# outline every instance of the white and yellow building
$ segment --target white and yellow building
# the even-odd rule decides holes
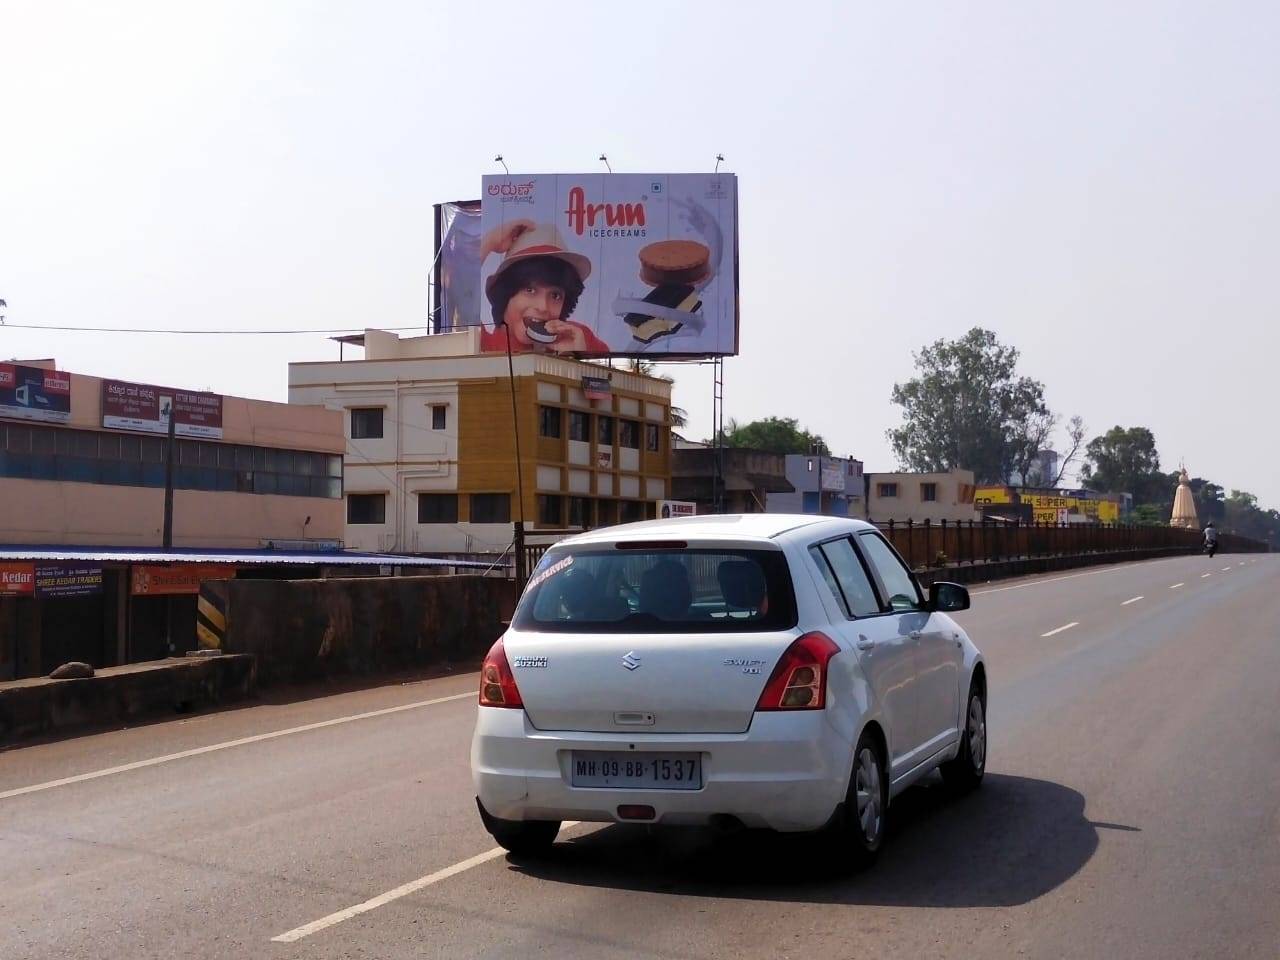
[[[293,363],[289,369],[289,403],[322,405],[342,413],[347,438],[344,468],[345,542],[351,549],[449,555],[501,555],[512,543],[514,522],[523,516],[528,533],[584,529],[654,516],[657,501],[670,497],[670,381],[581,361],[542,354],[515,354],[513,362],[523,498],[519,498],[511,388],[506,353],[480,353],[478,328],[453,333],[404,338],[385,331],[367,330],[362,337],[364,359]],[[606,378],[607,388],[600,400],[588,398],[583,378]]]

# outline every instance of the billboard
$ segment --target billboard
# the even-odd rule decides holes
[[[103,589],[103,569],[100,565],[92,564],[58,562],[37,565],[35,569],[35,595],[41,599],[85,597],[99,595]]]
[[[476,294],[483,351],[505,351],[508,328],[513,350],[590,356],[701,357],[738,353],[737,182],[733,174],[575,174],[483,177]],[[447,233],[440,257],[451,254],[449,237],[463,244],[460,227]],[[450,310],[442,329],[456,329],[464,313]]]
[[[0,417],[60,423],[70,422],[71,374],[10,363],[0,363]]]
[[[841,461],[828,462],[823,460],[821,468],[820,481],[822,491],[845,491],[846,487],[845,475],[847,467],[845,462]]]
[[[33,563],[13,562],[0,563],[0,597],[30,596],[34,594],[35,586],[35,567]]]
[[[480,272],[481,206],[479,201],[443,203],[436,206],[437,247],[435,270],[436,301],[432,327],[433,333],[448,332],[479,324],[481,315]]]
[[[1116,500],[1079,490],[1045,491],[1015,490],[1003,485],[979,486],[975,492],[975,500],[978,506],[1019,504],[1030,509],[1032,519],[1037,523],[1079,522],[1083,518],[1085,522],[1115,523],[1120,519],[1120,503]]]
[[[107,428],[152,433],[167,434],[169,411],[172,406],[175,418],[175,436],[222,439],[222,397],[216,394],[176,390],[150,385],[104,379],[102,383],[102,425]]]
[[[657,514],[659,518],[674,518],[687,517],[696,515],[696,503],[692,501],[660,500],[657,504]]]
[[[132,568],[131,594],[135,596],[152,596],[194,594],[199,593],[201,584],[207,580],[235,579],[236,566],[208,563],[187,565],[139,565]]]

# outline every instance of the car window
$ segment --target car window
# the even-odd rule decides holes
[[[876,533],[861,534],[860,542],[868,561],[875,570],[884,586],[891,608],[896,611],[918,610],[924,608],[921,595],[909,571],[884,539]]]
[[[832,595],[846,617],[852,616],[831,566],[825,558],[820,545],[814,545],[809,548],[814,562],[826,583]]]
[[[818,554],[815,558],[836,595],[841,600],[847,616],[859,617],[876,615],[882,612],[870,580],[849,539],[844,538],[819,545],[813,549]]]
[[[797,622],[795,598],[786,556],[778,550],[665,548],[659,549],[624,549],[596,546],[548,551],[530,579],[512,621],[518,630],[604,633],[680,633],[774,631],[791,629]]]

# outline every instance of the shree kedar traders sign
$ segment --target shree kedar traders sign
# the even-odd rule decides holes
[[[509,334],[513,351],[582,355],[709,356],[737,353],[737,181],[733,174],[583,174],[483,177],[480,258],[482,350],[505,351]]]

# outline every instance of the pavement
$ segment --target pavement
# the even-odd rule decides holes
[[[769,958],[807,957],[1277,958],[1280,948],[1280,555],[1221,555],[1150,561],[975,587],[973,608],[959,617],[988,658],[991,754],[983,788],[957,800],[933,778],[895,801],[887,846],[874,869],[849,875],[820,844],[804,839],[584,824],[566,828],[550,857],[518,861],[495,849],[476,816],[466,760],[475,713],[475,673],[293,702],[258,705],[0,752],[0,958],[338,957]]]

